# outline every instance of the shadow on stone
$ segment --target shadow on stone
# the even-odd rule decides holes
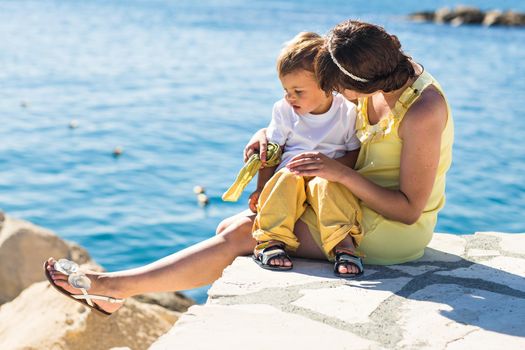
[[[412,318],[411,322],[431,318],[431,314],[436,311],[441,315],[460,324],[479,327],[485,330],[514,336],[525,337],[525,329],[522,316],[525,315],[525,280],[522,276],[503,270],[503,268],[518,267],[519,260],[521,260],[521,271],[524,271],[523,260],[512,257],[495,256],[480,263],[465,259],[459,256],[427,247],[425,255],[420,261],[390,266],[367,266],[376,271],[359,279],[347,284],[352,287],[387,291],[406,300],[389,311],[399,313],[400,318]],[[397,285],[387,282],[408,276],[411,280],[398,290]],[[424,261],[431,255],[431,260]],[[432,319],[426,325],[432,324]]]

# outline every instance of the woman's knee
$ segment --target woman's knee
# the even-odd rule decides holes
[[[216,229],[216,235],[219,235],[225,231],[231,223],[230,217],[226,219],[222,220],[218,225]]]
[[[246,221],[248,224],[253,225],[253,221],[255,216],[249,209],[241,212],[235,215],[229,217],[221,221],[218,225],[216,229],[216,235],[219,235],[226,231],[231,225],[237,225],[241,224]]]
[[[234,246],[239,247],[247,247],[247,249],[252,249],[255,244],[255,241],[252,236],[251,231],[252,233],[253,221],[249,218],[245,217],[243,218],[239,218],[222,229],[217,235],[223,239],[226,243],[230,243]]]

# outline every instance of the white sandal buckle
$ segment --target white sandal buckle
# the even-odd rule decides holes
[[[76,263],[67,259],[60,259],[54,263],[54,269],[66,275],[70,275],[79,271],[79,265]]]

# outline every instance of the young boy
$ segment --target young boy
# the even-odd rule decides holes
[[[314,62],[316,55],[324,41],[317,33],[304,32],[299,34],[284,47],[277,60],[277,71],[286,96],[274,105],[271,122],[266,131],[267,141],[276,143],[281,146],[283,152],[280,164],[276,166],[263,168],[259,172],[257,188],[250,196],[250,209],[257,214],[253,229],[253,237],[259,242],[254,251],[254,259],[262,268],[278,270],[287,270],[292,268],[291,261],[285,250],[295,251],[300,244],[293,232],[295,223],[303,213],[308,203],[318,213],[322,247],[327,257],[333,258],[335,246],[350,234],[356,246],[362,238],[359,222],[359,214],[357,200],[344,186],[316,177],[302,177],[294,175],[285,166],[295,156],[304,152],[317,151],[350,167],[354,167],[360,145],[355,133],[356,107],[339,95],[327,94],[320,89],[314,73]],[[348,208],[348,204],[338,206],[338,202],[347,203],[349,196],[355,204],[355,208]],[[345,258],[345,262],[360,266],[358,273],[362,272],[362,264]]]

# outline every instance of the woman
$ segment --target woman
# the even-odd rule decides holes
[[[388,34],[381,27],[357,21],[346,21],[336,26],[328,37],[316,61],[316,70],[321,88],[326,91],[337,91],[349,100],[358,101],[357,134],[363,144],[354,170],[319,153],[305,153],[295,157],[288,166],[291,171],[303,176],[317,176],[343,185],[360,200],[362,215],[362,226],[365,235],[358,249],[365,256],[365,262],[373,264],[394,264],[414,260],[422,256],[424,249],[431,239],[438,212],[444,204],[445,175],[451,163],[453,126],[450,110],[439,85],[422,67],[404,54],[396,37]],[[256,244],[251,235],[254,214],[248,210],[222,221],[217,230],[217,235],[205,241],[145,266],[129,270],[103,274],[89,273],[80,277],[76,287],[88,287],[86,276],[91,282],[90,295],[104,296],[90,301],[86,290],[72,287],[67,280],[71,271],[55,269],[52,257],[45,265],[45,271],[52,284],[63,293],[77,296],[83,304],[92,303],[94,308],[108,315],[119,308],[123,299],[133,295],[156,291],[173,291],[193,288],[212,283],[237,256],[250,254]],[[301,245],[293,255],[308,258],[326,258],[319,247],[315,212],[309,207],[294,228]],[[246,156],[259,149],[264,159],[266,141],[262,129],[252,138],[245,151]],[[341,274],[355,274],[359,272],[355,264],[340,264],[337,271]],[[269,262],[275,265],[290,266],[290,260],[279,258]],[[346,239],[348,248],[354,249],[351,239]]]

